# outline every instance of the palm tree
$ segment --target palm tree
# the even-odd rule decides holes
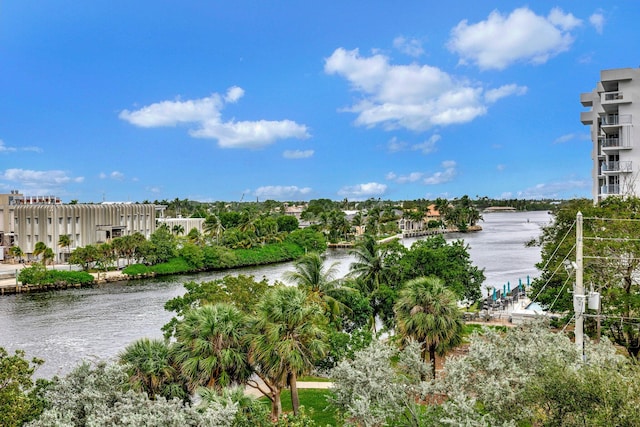
[[[175,224],[172,228],[172,232],[177,236],[183,234],[184,234],[184,226],[180,224]]]
[[[55,255],[52,249],[47,247],[42,254],[42,261],[45,266],[48,264],[53,264],[54,259]]]
[[[302,257],[294,263],[294,271],[289,271],[284,273],[285,279],[294,283],[302,290],[306,292],[310,300],[319,304],[324,307],[331,321],[335,321],[342,309],[348,311],[350,309],[336,299],[339,293],[353,291],[353,289],[343,286],[335,278],[337,271],[337,263],[334,263],[326,269],[321,255],[316,252],[310,252]]]
[[[309,301],[305,292],[298,288],[280,286],[272,289],[267,293],[259,304],[252,334],[247,337],[251,346],[251,360],[257,367],[256,371],[270,387],[270,393],[265,393],[272,401],[272,419],[278,419],[281,413],[280,390],[287,382],[291,389],[291,397],[294,414],[298,415],[299,401],[297,386],[297,377],[310,371],[317,359],[324,356],[327,350],[326,335],[323,326],[326,321],[319,305]]]
[[[9,255],[13,257],[14,258],[18,258],[18,260],[19,262],[24,254],[22,250],[19,246],[12,246],[8,251]]]
[[[251,373],[247,358],[247,347],[244,337],[246,332],[247,320],[245,314],[231,304],[220,303],[213,305],[207,305],[188,311],[183,321],[178,324],[176,330],[176,342],[173,354],[182,374],[187,381],[189,390],[193,392],[198,386],[220,389],[229,385],[243,383],[248,379]]]
[[[216,244],[218,244],[221,233],[224,232],[224,228],[218,216],[212,214],[206,218],[203,225],[203,229],[204,233],[208,235],[211,238],[215,237]]]
[[[446,288],[442,281],[435,277],[422,277],[407,281],[400,291],[394,308],[397,322],[397,332],[402,341],[414,340],[422,344],[423,352],[423,357],[426,363],[428,355],[431,364],[433,377],[435,378],[435,358],[436,354],[441,356],[461,342],[463,323],[461,315],[457,307],[457,298],[454,292]]]
[[[63,249],[66,248],[67,256],[68,259],[69,248],[71,244],[71,239],[69,235],[65,234],[61,235],[60,236],[58,242],[58,246]]]
[[[349,252],[354,256],[355,260],[350,267],[350,276],[356,278],[361,287],[361,292],[365,295],[371,297],[376,295],[380,288],[381,284],[385,283],[389,267],[385,262],[388,251],[376,242],[374,235],[366,234],[362,240]],[[375,298],[371,298],[373,309],[371,324],[373,331],[376,332],[375,319],[381,309],[376,302]]]
[[[39,241],[35,245],[33,252],[32,251],[33,256],[37,257],[44,254],[47,248],[47,247],[44,243]]]
[[[171,357],[171,348],[164,340],[142,338],[127,346],[118,356],[120,363],[126,365],[126,369],[131,385],[135,390],[145,392],[152,399],[161,396],[170,399],[175,397],[185,400],[188,396],[188,392],[184,383],[179,378],[179,373]]]

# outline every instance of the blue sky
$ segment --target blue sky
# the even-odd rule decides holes
[[[82,202],[155,200],[181,198],[201,201],[344,199],[378,198],[395,200],[439,197],[552,198],[590,197],[591,149],[587,127],[580,123],[579,93],[592,91],[603,69],[638,66],[640,1],[538,1],[527,4],[510,1],[244,1],[120,1],[10,0],[0,3],[0,192],[17,189],[27,195],[51,194]]]

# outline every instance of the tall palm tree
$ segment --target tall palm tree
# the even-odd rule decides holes
[[[336,298],[340,293],[354,290],[340,285],[339,281],[335,279],[337,272],[337,262],[325,268],[324,261],[318,252],[311,252],[298,259],[294,264],[294,271],[289,271],[284,273],[285,279],[294,283],[302,290],[306,292],[310,300],[319,304],[324,307],[331,321],[335,320],[342,310],[350,311],[348,307],[338,301]]]
[[[182,374],[188,382],[189,390],[193,391],[199,386],[218,389],[235,384],[244,383],[249,377],[251,373],[247,358],[247,345],[244,339],[246,333],[247,319],[244,313],[232,305],[220,303],[213,305],[207,305],[187,311],[183,321],[178,324],[176,330],[176,341],[173,354]]]
[[[58,242],[58,246],[63,249],[67,248],[66,249],[67,257],[68,259],[69,248],[71,244],[71,239],[70,235],[66,234],[62,234],[64,235],[60,235]]]
[[[38,241],[35,245],[33,252],[32,251],[33,256],[37,257],[44,254],[47,248],[46,244],[43,242]]]
[[[218,244],[221,233],[224,232],[224,228],[218,216],[212,214],[208,216],[205,220],[203,224],[203,230],[206,235],[211,238],[215,237],[216,244]]]
[[[175,224],[172,228],[172,232],[177,236],[184,234],[184,226],[180,224]]]
[[[463,322],[457,303],[456,293],[446,288],[442,281],[435,277],[422,277],[407,281],[400,291],[394,308],[397,322],[397,332],[402,341],[414,340],[422,344],[423,352],[423,357],[426,363],[428,357],[431,364],[433,377],[435,378],[435,354],[442,356],[450,349],[461,343],[462,336]]]
[[[389,268],[385,260],[388,253],[384,246],[379,245],[373,236],[369,234],[365,234],[364,239],[357,243],[349,253],[355,257],[355,261],[351,264],[349,275],[355,278],[360,286],[360,290],[363,294],[372,298],[370,299],[373,309],[371,322],[371,326],[374,332],[376,331],[375,322],[375,318],[380,313],[381,307],[376,302],[375,294],[380,290],[380,285],[385,283]]]
[[[142,338],[128,345],[118,356],[120,364],[126,365],[126,369],[131,385],[135,390],[145,392],[152,399],[161,396],[170,399],[175,397],[185,400],[188,396],[186,385],[179,377],[179,373],[171,357],[171,348],[164,340]]]
[[[297,288],[281,286],[271,289],[258,305],[256,319],[248,339],[251,345],[251,360],[259,367],[257,371],[272,384],[281,386],[288,383],[291,389],[291,397],[294,414],[298,415],[299,401],[297,386],[298,376],[309,372],[317,359],[324,356],[327,350],[326,333],[323,326],[326,321],[319,305],[309,301],[305,292]],[[281,413],[280,392],[276,389],[272,396],[272,418],[277,419]]]

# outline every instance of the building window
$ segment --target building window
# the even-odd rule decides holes
[[[31,235],[27,235],[27,243],[29,243],[30,245],[31,241]]]
[[[49,217],[47,218],[47,222],[49,225],[52,224],[52,219],[53,218]]]
[[[79,223],[79,221],[80,217],[75,217],[75,224],[78,225]]]
[[[40,218],[36,217],[34,219],[34,224],[37,225],[38,225],[39,221],[39,219]]]
[[[67,225],[70,225],[71,223],[71,217],[67,217]]]
[[[62,225],[63,221],[63,217],[59,217],[58,220],[58,224],[61,225]]]
[[[50,245],[52,242],[52,237],[51,235],[47,235],[47,240]]]
[[[39,235],[34,235],[34,241],[38,242],[39,240]]]
[[[27,224],[28,225],[32,224],[31,223],[31,219],[32,218],[28,217],[26,218]]]

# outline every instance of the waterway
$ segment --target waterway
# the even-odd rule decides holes
[[[30,294],[11,295],[0,298],[0,346],[9,350],[24,349],[28,356],[42,358],[46,362],[37,371],[36,376],[46,378],[67,373],[83,360],[111,360],[131,342],[142,337],[158,338],[162,336],[160,329],[173,316],[163,309],[165,301],[184,293],[183,283],[193,280],[200,281],[212,280],[228,274],[241,274],[252,275],[258,279],[265,277],[270,281],[284,281],[283,273],[292,269],[291,262],[275,265],[212,273],[106,284],[98,287]],[[468,246],[473,264],[484,270],[486,278],[484,288],[502,288],[505,283],[517,284],[519,278],[526,284],[526,277],[534,278],[539,274],[534,265],[540,261],[540,247],[525,247],[526,242],[539,236],[542,226],[547,225],[551,219],[547,212],[529,212],[525,213],[484,213],[483,232],[445,235],[448,240],[463,239]],[[346,274],[353,259],[346,250],[330,250],[327,255],[327,263],[337,263],[338,274],[342,276]],[[403,239],[403,245],[409,246],[418,239]]]

